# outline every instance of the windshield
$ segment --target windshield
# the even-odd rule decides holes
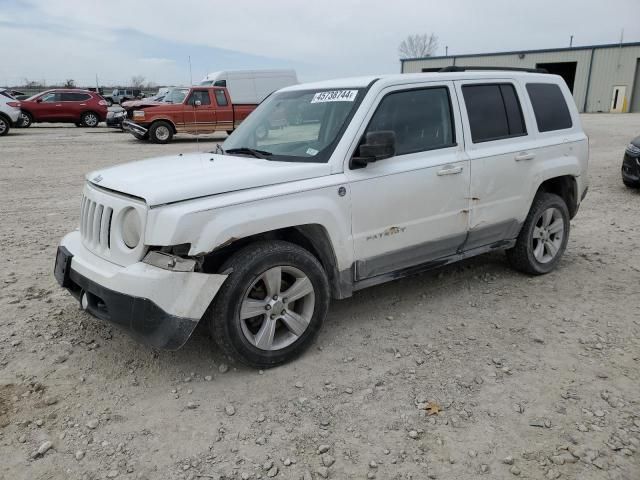
[[[304,162],[327,162],[349,120],[359,105],[365,93],[363,89],[343,89],[339,90],[300,90],[276,93],[267,98],[239,127],[221,146],[226,151],[240,149],[244,150],[251,149],[258,150],[268,156],[268,160]]]
[[[183,102],[189,90],[188,88],[182,88],[180,89],[174,89],[170,90],[164,98],[163,102],[167,103],[171,103],[178,104]]]

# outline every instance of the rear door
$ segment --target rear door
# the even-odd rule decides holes
[[[356,263],[356,279],[361,280],[398,271],[454,254],[463,244],[467,234],[470,178],[469,162],[464,153],[459,110],[456,105],[452,81],[390,87],[380,92],[358,138],[364,138],[369,131],[394,131],[396,136],[396,154],[391,158],[372,163],[363,168],[346,167],[346,174],[350,183],[352,202],[352,230]]]
[[[79,121],[82,113],[87,109],[87,101],[92,97],[88,94],[77,92],[64,92],[61,94],[62,102],[62,114],[64,120],[70,120]]]
[[[471,206],[469,220],[469,234],[463,250],[468,250],[515,238],[529,209],[529,194],[536,158],[536,137],[528,133],[533,131],[527,104],[521,100],[525,98],[523,87],[513,79],[455,81],[462,112],[466,151],[470,159],[471,178],[470,191]]]
[[[190,93],[184,105],[184,123],[188,126],[187,130],[191,133],[204,133],[213,132],[216,127],[216,110],[214,102],[210,95],[210,90],[206,88],[201,89],[193,89]]]

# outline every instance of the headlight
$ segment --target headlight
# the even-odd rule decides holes
[[[134,110],[133,113],[133,117],[136,118],[144,118],[145,116],[145,112],[141,110]]]
[[[122,232],[122,238],[126,246],[132,249],[136,248],[140,242],[142,226],[140,217],[137,211],[133,208],[127,209],[122,218],[121,230]]]
[[[639,157],[640,155],[640,147],[637,146],[631,143],[626,147],[626,153],[633,157]]]

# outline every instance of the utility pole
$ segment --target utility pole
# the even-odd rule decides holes
[[[573,41],[574,35],[571,35],[570,38],[570,43],[569,47],[571,48],[573,45]]]
[[[445,46],[445,56],[448,56],[448,46]]]

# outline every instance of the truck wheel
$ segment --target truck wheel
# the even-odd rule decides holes
[[[640,189],[640,182],[634,182],[627,180],[623,178],[623,183],[627,188],[636,189]]]
[[[525,273],[536,275],[546,274],[553,270],[559,262],[567,245],[570,228],[570,221],[568,209],[565,202],[560,196],[545,192],[541,192],[536,195],[528,215],[517,239],[515,246],[507,251],[507,256],[510,263],[514,268]]]
[[[33,122],[33,118],[32,115],[26,112],[22,112],[19,119],[19,127],[22,128],[26,128],[30,127]]]
[[[93,112],[86,112],[81,115],[80,122],[81,126],[86,127],[91,127],[89,128],[97,127],[99,123],[99,118],[97,114]]]
[[[173,131],[172,127],[168,122],[162,121],[157,122],[153,123],[149,130],[148,134],[150,139],[153,143],[164,144],[169,143],[172,139],[173,135]]]
[[[0,115],[0,136],[3,136],[8,134],[10,130],[10,123],[6,117]]]
[[[247,365],[257,368],[270,368],[291,360],[303,352],[310,345],[320,329],[328,311],[330,294],[327,277],[320,262],[310,253],[297,245],[283,241],[267,241],[256,243],[238,251],[219,270],[231,272],[206,313],[207,320],[214,340],[227,355]]]

